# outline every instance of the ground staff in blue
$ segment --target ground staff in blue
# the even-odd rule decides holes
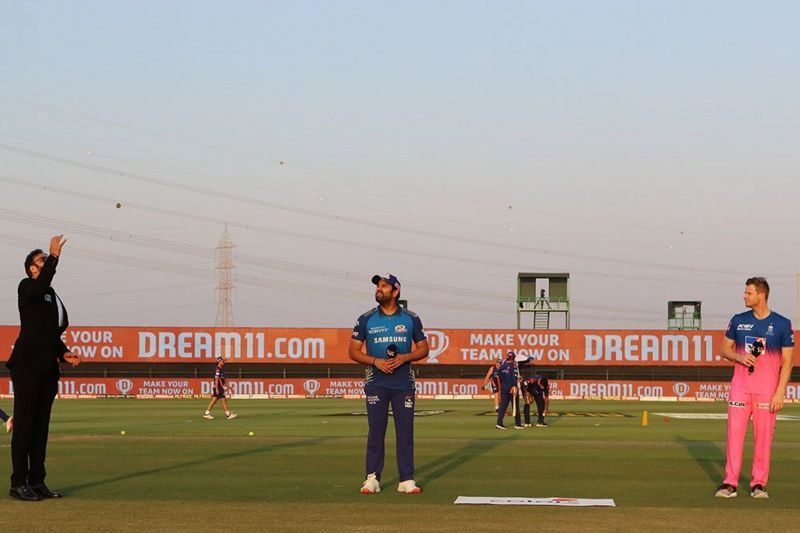
[[[548,378],[538,375],[534,375],[524,380],[521,384],[525,402],[524,411],[525,427],[531,427],[530,410],[530,405],[535,402],[537,406],[538,416],[536,426],[540,428],[549,427],[544,418],[549,409],[549,396],[550,390]]]
[[[515,429],[523,429],[524,427],[521,422],[519,407],[518,380],[518,366],[515,360],[516,356],[515,352],[509,350],[506,355],[506,359],[501,363],[499,371],[500,377],[500,403],[497,415],[496,428],[503,430],[508,429],[504,426],[503,421],[507,408],[511,403],[515,422]]]
[[[381,473],[384,465],[385,445],[385,435],[388,423],[388,409],[391,404],[396,434],[396,447],[399,477],[398,493],[418,493],[422,491],[414,481],[413,444],[413,435],[415,388],[412,362],[428,357],[429,347],[419,316],[397,305],[400,294],[401,285],[396,276],[386,273],[372,278],[377,306],[361,315],[355,324],[349,348],[349,356],[352,360],[366,365],[365,378],[365,391],[369,430],[367,442],[366,467],[366,478],[361,489],[362,495],[380,492]]]

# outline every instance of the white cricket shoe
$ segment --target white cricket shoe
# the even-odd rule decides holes
[[[371,494],[380,492],[380,483],[377,479],[376,475],[374,473],[368,475],[361,488],[360,491],[361,494]]]
[[[422,489],[416,485],[415,481],[412,479],[399,483],[397,491],[401,493],[412,494],[417,494],[422,492]]]
[[[230,413],[226,415],[226,419],[231,420],[236,418],[239,416],[235,413],[231,412]]]
[[[214,419],[214,416],[212,415],[208,412],[207,412],[202,415],[203,417],[204,418],[210,420]]]
[[[768,499],[769,497],[765,487],[759,484],[757,484],[751,488],[751,497],[759,499]]]
[[[4,426],[5,428],[7,433],[12,431],[14,425],[13,420],[13,416],[11,416],[4,422]]]

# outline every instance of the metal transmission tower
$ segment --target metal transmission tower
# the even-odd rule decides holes
[[[234,326],[233,301],[233,293],[234,285],[233,276],[234,266],[233,253],[234,247],[226,224],[216,250],[216,254],[218,262],[216,269],[218,282],[217,289],[217,309],[215,326],[220,327],[229,327]]]

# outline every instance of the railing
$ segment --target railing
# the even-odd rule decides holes
[[[538,310],[551,311],[569,311],[569,299],[565,297],[529,298],[522,297],[518,301],[519,309],[525,311],[534,311]]]

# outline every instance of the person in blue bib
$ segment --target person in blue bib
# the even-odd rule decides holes
[[[428,357],[429,348],[420,317],[397,304],[402,286],[396,276],[387,273],[373,276],[372,282],[375,286],[375,300],[379,305],[360,315],[354,327],[349,347],[349,356],[353,361],[366,365],[364,390],[366,398],[368,426],[366,461],[366,478],[361,489],[362,495],[380,492],[381,473],[384,465],[385,438],[388,422],[388,411],[391,404],[396,434],[396,448],[399,477],[398,492],[414,494],[421,492],[414,479],[414,448],[413,435],[415,392],[415,385],[412,362]]]

